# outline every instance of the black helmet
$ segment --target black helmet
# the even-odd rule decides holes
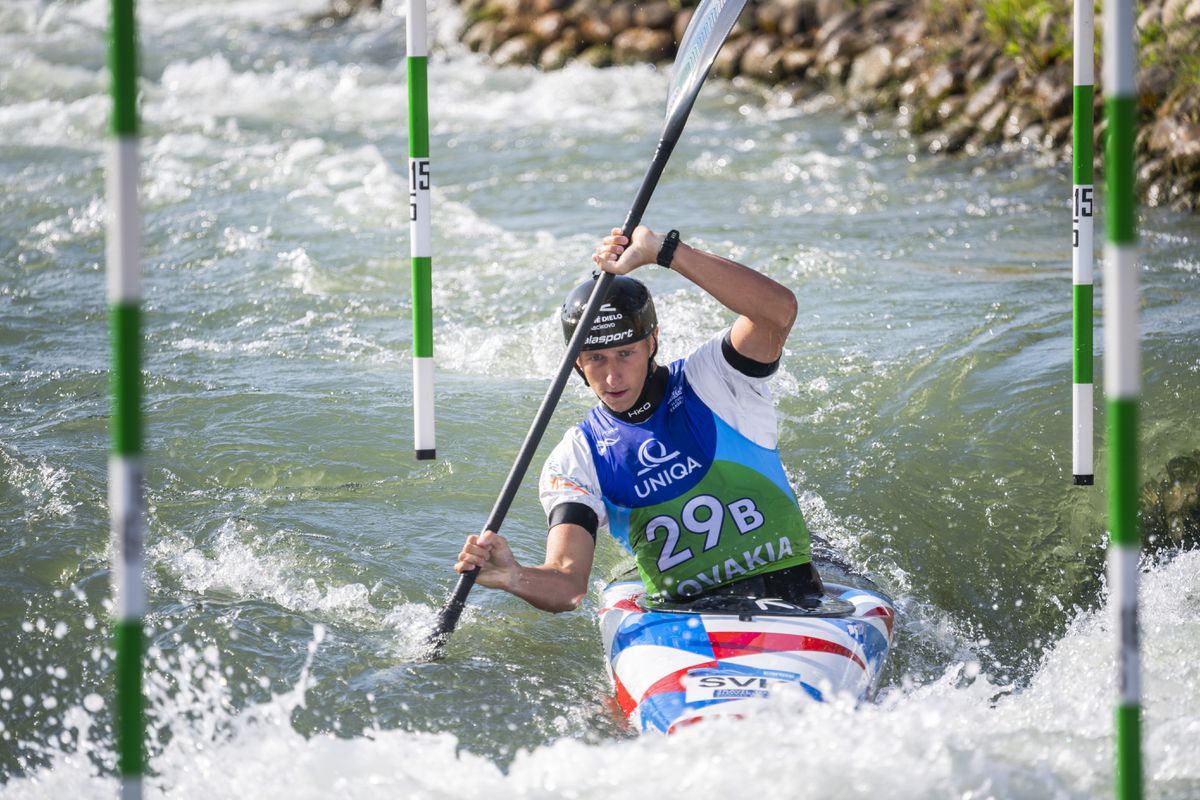
[[[605,300],[584,341],[583,350],[597,350],[640,341],[652,335],[657,326],[657,318],[651,294],[642,282],[628,276],[616,275],[609,286]],[[560,316],[565,339],[569,342],[580,320],[600,274],[596,273],[571,291],[562,307]]]

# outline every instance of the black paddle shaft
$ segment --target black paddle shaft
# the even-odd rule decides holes
[[[499,531],[555,409],[591,326],[605,299],[614,275],[602,271],[580,319],[589,323],[577,325],[553,380],[540,406],[483,530]],[[468,595],[475,582],[479,568],[461,574],[453,592],[438,617],[437,624],[428,641],[430,658],[437,658],[461,616]],[[624,235],[630,239],[641,219],[677,141],[678,130],[674,137],[661,139],[623,226]]]

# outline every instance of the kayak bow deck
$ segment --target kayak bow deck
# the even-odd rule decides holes
[[[704,598],[689,604],[649,604],[637,572],[624,574],[603,589],[600,623],[607,662],[619,706],[639,730],[669,733],[694,722],[715,717],[740,717],[784,686],[791,692],[798,686],[816,701],[841,693],[868,700],[874,697],[891,644],[894,618],[893,602],[870,581],[834,562],[817,561],[826,587],[823,597],[801,606],[770,598],[728,597]]]

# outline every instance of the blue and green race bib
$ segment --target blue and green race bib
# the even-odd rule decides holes
[[[715,587],[811,561],[811,544],[805,524],[776,450],[762,447],[736,431],[704,404],[687,380],[681,360],[671,365],[667,395],[650,419],[637,425],[620,421],[601,408],[595,408],[579,426],[591,448],[612,535],[634,555],[649,595],[682,601]]]

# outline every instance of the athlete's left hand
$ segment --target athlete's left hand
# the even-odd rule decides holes
[[[644,226],[638,226],[634,231],[632,243],[624,235],[622,229],[614,227],[596,248],[592,260],[603,271],[618,275],[624,275],[642,266],[655,263],[665,237]]]

